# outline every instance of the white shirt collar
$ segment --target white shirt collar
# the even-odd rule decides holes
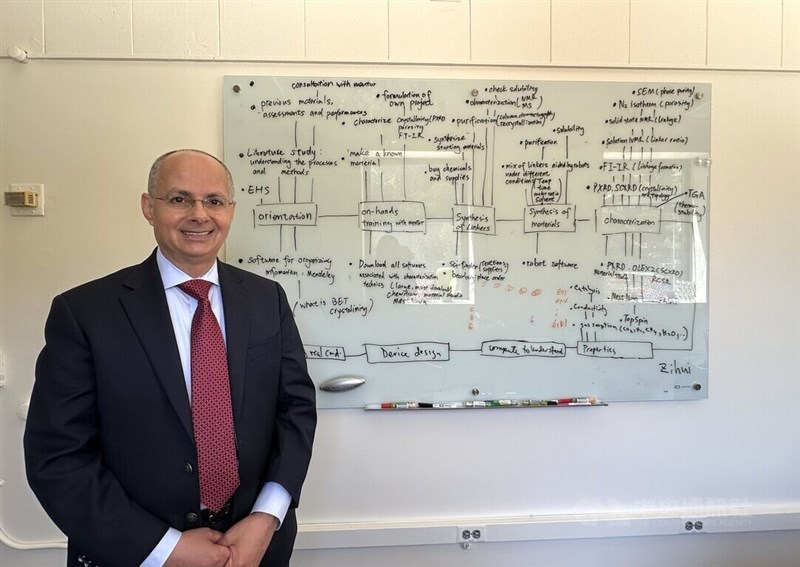
[[[194,278],[193,278],[178,268],[167,259],[163,254],[160,248],[157,248],[156,258],[162,281],[165,289],[169,289]],[[216,260],[208,272],[196,279],[208,280],[219,287],[219,279],[217,263]]]

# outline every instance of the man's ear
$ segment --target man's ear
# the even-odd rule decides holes
[[[154,199],[147,193],[143,193],[141,196],[141,207],[143,215],[146,218],[150,225],[153,225],[153,204]]]

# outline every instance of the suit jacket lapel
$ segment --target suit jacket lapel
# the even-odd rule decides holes
[[[121,295],[120,299],[130,321],[149,359],[156,374],[187,433],[193,438],[193,432],[190,405],[180,359],[161,277],[158,269],[154,252],[148,259],[134,269],[124,283],[127,288]]]
[[[238,423],[244,399],[244,389],[247,349],[249,340],[250,318],[250,301],[246,290],[242,284],[242,281],[228,265],[218,261],[218,271],[225,315],[226,337],[226,345],[233,411],[235,423]]]

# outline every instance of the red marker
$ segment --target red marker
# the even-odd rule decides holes
[[[555,400],[557,405],[561,406],[568,405],[593,405],[597,404],[597,398],[591,397],[573,398],[564,398]]]

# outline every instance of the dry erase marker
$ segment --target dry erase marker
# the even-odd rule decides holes
[[[465,404],[466,407],[471,408],[483,408],[487,407],[487,402],[483,401],[467,401]]]
[[[565,405],[603,405],[597,398],[590,396],[588,397],[583,397],[577,398],[567,399]]]
[[[493,400],[487,403],[492,407],[513,407],[519,405],[519,401],[507,399],[501,400]]]
[[[559,398],[561,399],[547,400],[548,405],[566,406],[575,405],[590,405],[588,398]]]
[[[457,409],[465,407],[463,404],[458,402],[442,403],[432,403],[420,402],[419,405],[420,408],[441,409]]]
[[[572,405],[581,404],[585,405],[590,404],[594,404],[597,400],[593,397],[579,397],[577,398],[566,398],[558,399],[558,405]]]
[[[366,409],[415,409],[419,407],[419,404],[416,402],[383,402],[385,403],[368,405]]]
[[[366,404],[364,407],[365,410],[384,410],[407,409],[415,409],[419,407],[419,404],[416,402],[385,402],[378,404]]]

